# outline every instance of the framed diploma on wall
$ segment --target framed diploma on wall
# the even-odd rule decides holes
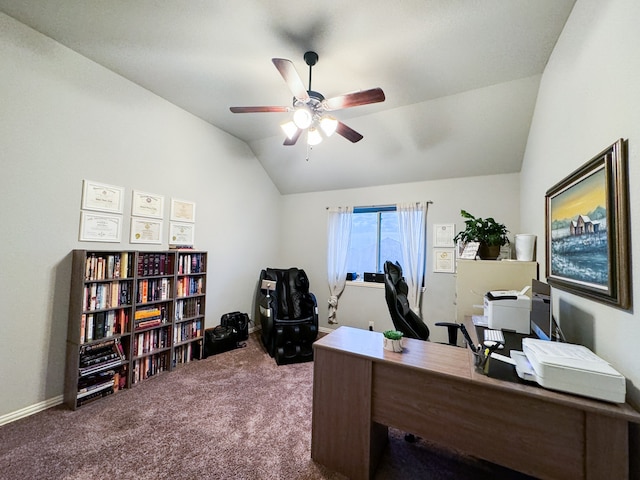
[[[433,272],[442,273],[455,273],[455,248],[433,248]]]
[[[130,243],[161,244],[161,235],[163,227],[163,220],[157,220],[144,218],[132,217],[131,222]]]
[[[196,206],[194,202],[172,198],[171,201],[171,205],[170,220],[173,221],[184,222],[188,222],[192,223],[195,222],[195,210]]]
[[[161,195],[134,190],[132,196],[132,201],[131,212],[132,216],[137,216],[162,219],[164,212],[164,196]]]
[[[82,209],[89,210],[113,213],[123,213],[123,203],[124,187],[109,185],[88,180],[83,180]]]
[[[169,235],[169,246],[176,246],[193,247],[194,243],[194,235],[195,225],[191,223],[170,222]]]
[[[113,242],[117,243],[121,241],[122,217],[119,215],[112,215],[88,211],[81,211],[79,241],[104,242]]]

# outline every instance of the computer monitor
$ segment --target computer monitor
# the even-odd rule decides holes
[[[551,340],[553,336],[551,297],[551,289],[549,285],[536,279],[532,279],[532,298],[530,318],[531,328],[532,333],[542,340]]]
[[[566,341],[560,327],[554,318],[552,312],[551,291],[551,287],[547,284],[536,279],[532,279],[532,306],[530,316],[531,330],[539,339],[551,341]]]

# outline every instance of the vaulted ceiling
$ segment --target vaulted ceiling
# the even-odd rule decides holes
[[[152,0],[0,0],[1,11],[248,143],[274,183],[285,194],[520,171],[540,77],[576,0],[327,0],[314,2],[298,0],[200,0],[180,1]],[[290,59],[307,87],[309,72],[302,55],[309,50],[317,51],[320,61],[313,67],[312,88],[327,97],[380,86],[387,96],[384,102],[335,111],[335,116],[365,137],[355,144],[336,134],[315,147],[308,147],[303,137],[293,146],[284,146],[280,123],[289,119],[290,113],[232,114],[230,106],[292,105],[292,93],[271,61],[273,57]]]

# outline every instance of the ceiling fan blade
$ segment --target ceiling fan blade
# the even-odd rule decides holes
[[[287,146],[291,146],[296,144],[297,141],[301,135],[303,131],[302,129],[297,129],[297,130],[294,135],[290,138],[287,137],[284,142],[283,145]]]
[[[336,129],[336,133],[337,133],[353,143],[360,141],[363,137],[362,135],[354,130],[343,123],[339,121]]]
[[[296,99],[306,104],[309,100],[309,95],[305,86],[291,61],[286,59],[277,58],[273,58],[272,61],[278,70]]]
[[[285,112],[285,113],[290,111],[290,107],[282,106],[249,106],[247,107],[230,107],[230,111],[234,113],[253,113],[276,112]]]
[[[352,107],[369,104],[381,102],[385,100],[385,96],[383,91],[380,87],[368,90],[346,94],[324,100],[322,104],[325,110],[329,111]]]

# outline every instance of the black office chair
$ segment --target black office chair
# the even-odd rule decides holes
[[[428,341],[430,333],[429,328],[415,312],[411,310],[407,297],[408,287],[403,277],[401,267],[397,262],[385,261],[384,269],[385,297],[394,327],[399,331],[403,333],[405,337]]]
[[[402,275],[402,267],[396,262],[386,261],[384,265],[385,297],[394,326],[399,331],[403,333],[405,337],[428,341],[430,333],[429,329],[423,321],[415,312],[411,310],[407,297],[408,287]],[[448,344],[453,345],[457,345],[457,333],[460,327],[460,324],[449,322],[438,322],[434,325],[447,327],[448,331]]]
[[[308,278],[304,270],[296,268],[280,269],[268,268],[261,271],[256,292],[256,318],[260,318],[262,342],[270,355],[275,358],[277,365],[304,362],[313,360],[313,353],[312,344],[318,336],[318,317],[317,302],[313,293],[309,292],[309,283]]]

